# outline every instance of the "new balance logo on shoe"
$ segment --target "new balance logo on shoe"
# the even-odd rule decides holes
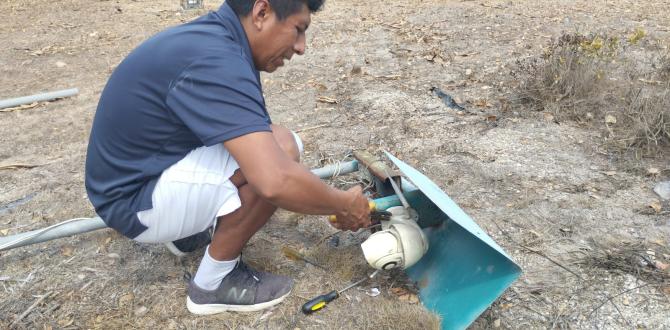
[[[238,289],[235,287],[233,287],[229,289],[229,290],[226,298],[231,301],[243,301],[244,297],[247,292],[247,289],[243,289],[238,296]]]

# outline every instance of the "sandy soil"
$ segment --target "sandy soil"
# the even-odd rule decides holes
[[[307,53],[276,74],[262,76],[268,105],[274,120],[302,133],[307,152],[304,161],[310,168],[345,157],[352,149],[389,150],[432,178],[516,259],[525,273],[473,326],[479,328],[670,328],[670,289],[661,282],[613,267],[596,267],[592,261],[600,242],[633,242],[643,247],[642,252],[661,262],[669,263],[670,205],[652,192],[653,185],[670,177],[668,157],[623,161],[603,151],[600,131],[577,123],[549,121],[543,113],[530,113],[514,102],[517,82],[512,75],[516,61],[541,55],[548,42],[566,32],[604,32],[624,38],[639,27],[648,35],[633,51],[644,55],[667,50],[670,43],[670,1],[590,1],[354,1],[329,1],[324,11],[313,17]],[[432,328],[437,320],[420,306],[395,296],[390,288],[408,285],[401,273],[391,273],[348,294],[315,317],[306,317],[297,312],[305,298],[342,286],[368,272],[355,245],[333,247],[318,241],[334,231],[319,217],[279,212],[272,223],[253,239],[244,255],[253,265],[297,278],[294,295],[278,308],[261,314],[194,317],[185,310],[185,279],[197,266],[199,255],[177,260],[161,247],[135,244],[110,229],[0,253],[0,327],[7,327],[43,295],[48,294],[16,326],[20,328],[348,328]],[[181,11],[178,0],[57,1],[13,0],[0,3],[3,19],[0,23],[0,99],[74,87],[81,89],[79,96],[0,113],[0,235],[8,235],[44,227],[70,218],[94,216],[83,187],[83,166],[91,121],[100,92],[112,70],[132,48],[162,28],[191,20],[205,11]],[[285,245],[295,247],[335,270],[329,273],[283,257],[280,248]],[[437,86],[461,103],[468,111],[449,109],[429,90]],[[383,294],[374,298],[364,294],[369,287],[378,287]],[[347,185],[357,180],[349,177],[332,184]],[[31,168],[2,168],[14,164],[37,165]],[[337,103],[318,102],[320,96],[335,99]],[[206,0],[208,10],[219,5]]]

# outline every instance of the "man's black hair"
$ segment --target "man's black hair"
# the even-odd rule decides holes
[[[303,5],[307,5],[310,11],[313,12],[320,10],[325,0],[268,0],[272,8],[275,12],[279,20],[282,20],[300,11]],[[256,1],[257,0],[227,0],[225,1],[239,17],[245,17],[250,13]]]

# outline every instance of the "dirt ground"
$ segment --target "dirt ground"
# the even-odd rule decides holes
[[[670,206],[652,191],[655,184],[670,178],[669,151],[655,158],[623,159],[604,151],[601,131],[575,122],[550,120],[546,114],[528,111],[514,101],[518,80],[511,74],[518,60],[541,56],[547,44],[564,33],[604,31],[624,38],[640,27],[647,35],[632,51],[642,54],[667,50],[670,43],[670,1],[515,1],[477,0],[375,1],[330,0],[310,26],[307,53],[273,75],[262,75],[269,110],[275,121],[298,131],[306,144],[305,165],[315,167],[345,158],[353,149],[388,150],[432,178],[517,261],[525,273],[475,324],[474,328],[670,328],[670,287],[666,276],[634,264],[627,268],[614,261],[612,246],[631,246],[647,260],[670,263]],[[179,260],[162,247],[136,244],[108,229],[0,253],[0,328],[139,328],[191,329],[196,328],[254,328],[421,329],[437,327],[438,319],[410,299],[401,299],[391,288],[411,286],[400,272],[392,272],[346,295],[315,316],[306,317],[297,311],[306,298],[343,286],[369,272],[353,237],[343,234],[339,247],[320,239],[334,232],[322,217],[297,215],[283,210],[250,243],[243,256],[254,266],[296,278],[294,294],[278,307],[262,314],[241,315],[229,313],[210,317],[191,316],[185,308],[186,278],[197,268],[199,254]],[[109,74],[130,50],[160,29],[194,19],[206,10],[181,11],[178,0],[28,0],[1,1],[0,95],[2,99],[73,87],[81,89],[78,96],[0,113],[0,236],[41,228],[71,218],[95,216],[84,191],[84,162],[89,131],[97,100]],[[329,273],[283,256],[281,246],[293,246],[332,269]],[[442,89],[467,109],[462,112],[448,107],[430,91],[434,87]],[[357,181],[354,176],[331,183],[345,186]],[[367,296],[371,287],[380,288],[380,296]],[[206,9],[216,9],[220,3],[206,0]]]

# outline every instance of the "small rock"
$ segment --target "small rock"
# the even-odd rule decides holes
[[[148,310],[148,308],[144,306],[138,306],[140,307],[136,308],[134,312],[135,316],[140,317],[141,317],[147,314]]]
[[[501,321],[500,319],[496,319],[495,321],[494,319],[493,326],[495,328],[499,328],[501,325]]]
[[[606,115],[605,118],[605,123],[608,124],[616,124],[617,120],[617,118],[615,116],[611,115]]]
[[[66,63],[61,61],[58,61],[55,63],[56,67],[61,68],[65,67],[66,66],[68,65]]]
[[[371,288],[367,291],[365,292],[367,296],[375,297],[381,294],[379,289],[375,287],[376,288]]]
[[[647,170],[647,174],[652,176],[656,176],[656,175],[660,174],[660,170],[657,168],[652,167]]]
[[[465,73],[466,75],[467,76],[471,76],[473,72],[471,69],[466,69]]]
[[[670,200],[670,181],[667,181],[663,182],[657,183],[653,190],[656,194],[657,194],[664,200]]]
[[[456,122],[456,118],[454,117],[448,116],[450,117],[444,117],[444,119],[443,119],[445,123],[450,124]]]

